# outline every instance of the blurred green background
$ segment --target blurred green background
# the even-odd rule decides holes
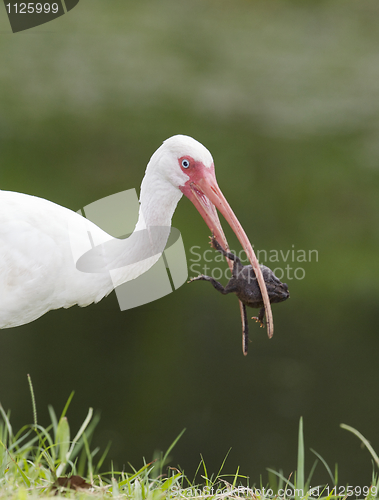
[[[292,299],[273,307],[276,334],[272,340],[250,319],[251,343],[248,358],[242,356],[239,307],[235,296],[220,296],[208,283],[193,283],[151,304],[121,313],[114,293],[97,305],[50,312],[34,323],[0,332],[0,403],[10,409],[15,429],[33,420],[26,374],[32,374],[41,424],[47,424],[49,402],[60,412],[71,390],[77,391],[69,412],[70,427],[76,431],[90,405],[102,413],[96,444],[113,443],[109,456],[119,469],[129,461],[137,467],[157,449],[165,449],[185,426],[187,431],[172,453],[172,465],[180,464],[191,477],[203,455],[210,471],[216,472],[229,448],[233,447],[224,471],[234,472],[238,464],[251,481],[267,480],[266,467],[282,468],[286,476],[296,467],[298,419],[304,417],[306,445],[321,454],[332,468],[338,461],[340,482],[363,486],[371,483],[371,458],[355,437],[338,427],[341,422],[357,427],[379,451],[378,421],[379,341],[378,189],[379,181],[379,3],[372,0],[314,1],[180,0],[82,0],[72,11],[51,23],[12,35],[5,11],[0,9],[0,188],[38,195],[75,210],[110,194],[140,185],[148,159],[165,138],[178,133],[192,135],[213,153],[219,184],[257,250],[318,250],[318,261],[289,263],[305,270],[304,280],[287,279]],[[180,201],[172,223],[182,234],[190,266],[191,245],[208,249],[208,229],[188,199]],[[319,464],[314,483],[329,480]],[[230,229],[225,227],[232,249],[240,249]],[[306,459],[310,470],[314,456],[307,450]]]

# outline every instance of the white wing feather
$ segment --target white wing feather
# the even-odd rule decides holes
[[[62,307],[67,308],[76,304],[83,306],[99,301],[114,288],[109,273],[84,273],[77,270],[75,263],[79,253],[91,248],[87,230],[97,242],[110,240],[111,236],[77,213],[44,199],[14,192],[0,191],[0,328],[12,327],[27,323],[39,317],[49,310]]]

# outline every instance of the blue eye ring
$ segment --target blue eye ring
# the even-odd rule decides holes
[[[187,169],[190,165],[190,164],[189,160],[185,159],[183,159],[181,163],[183,168]]]

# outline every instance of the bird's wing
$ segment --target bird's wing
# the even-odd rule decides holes
[[[20,325],[35,319],[51,309],[62,307],[69,307],[75,304],[84,305],[97,301],[112,290],[113,286],[109,275],[80,273],[76,268],[75,260],[79,254],[92,247],[88,235],[88,229],[97,241],[105,241],[111,237],[95,225],[78,214],[70,210],[43,199],[19,193],[0,191],[0,328]]]

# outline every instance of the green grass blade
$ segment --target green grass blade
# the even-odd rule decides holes
[[[117,479],[113,478],[111,479],[112,487],[109,491],[111,491],[112,495],[112,497],[120,497],[119,490],[119,485],[116,480]]]
[[[1,404],[0,405],[0,414],[2,415],[8,434],[9,441],[13,440],[13,433],[11,424],[8,416],[5,412]]]
[[[85,433],[83,433],[83,438],[84,446],[87,458],[87,467],[88,473],[91,478],[93,477],[92,457],[89,446],[87,438]]]
[[[147,463],[149,464],[145,464],[141,469],[137,471],[131,476],[124,480],[119,483],[118,482],[119,486],[123,486],[133,481],[143,473],[141,472],[143,472],[151,466],[151,463]],[[114,475],[114,472],[113,473]]]
[[[308,491],[313,474],[318,463],[318,460],[316,459],[312,467],[305,484],[305,491]]]
[[[229,449],[220,467],[216,477],[219,477],[220,476],[226,461],[230,453],[232,448],[229,448]]]
[[[66,462],[69,458],[68,452],[70,447],[70,430],[68,422],[66,417],[63,417],[59,422],[56,435],[56,444],[59,449],[59,455],[58,457],[60,462]]]
[[[233,489],[235,488],[237,480],[239,476],[239,468],[240,468],[238,465],[236,473],[234,477],[232,485]]]
[[[55,411],[51,405],[48,405],[48,409],[49,413],[53,428],[54,436],[56,436],[57,429],[58,425],[58,422]]]
[[[313,449],[311,447],[310,451],[314,454],[315,454],[318,459],[322,462],[330,477],[333,485],[335,485],[335,479],[332,473],[330,468],[327,463],[322,456]]]
[[[273,492],[274,495],[277,495],[279,489],[278,484],[276,473],[275,475],[273,472],[274,471],[268,470],[268,479],[269,487]]]
[[[200,455],[204,471],[204,475],[203,477],[206,481],[206,486],[210,487],[209,486],[210,482],[209,481],[208,474],[206,466],[204,459],[202,455]]]
[[[178,473],[165,480],[161,488],[162,491],[166,491],[172,488],[179,480],[182,476],[183,476],[181,472]]]
[[[29,480],[22,470],[19,466],[17,462],[14,462],[19,472],[22,477],[25,484],[29,489],[31,485],[31,484]]]
[[[57,479],[57,475],[55,472],[55,466],[53,461],[51,457],[46,451],[42,451],[42,457],[43,455],[45,459],[52,474],[55,480]]]
[[[70,404],[73,397],[75,393],[75,391],[72,391],[66,403],[59,420],[60,420],[65,416]]]
[[[196,479],[197,475],[198,474],[202,464],[202,461],[200,461],[195,472],[192,482],[189,482],[189,483],[191,486],[195,484]]]
[[[61,475],[65,468],[68,461],[69,461],[77,442],[80,438],[84,432],[91,420],[93,413],[93,409],[91,408],[90,407],[87,416],[73,440],[69,449],[66,454],[66,460],[63,462],[61,462],[57,469],[56,473],[58,477]],[[61,417],[61,421],[63,420]]]
[[[379,458],[378,456],[367,439],[358,431],[352,427],[345,424],[340,424],[340,427],[356,435],[366,447],[370,453],[374,460],[377,466],[378,468],[379,466]]]
[[[109,441],[106,448],[105,449],[98,462],[95,469],[95,473],[99,471],[108,453],[112,443],[113,442]]]
[[[287,478],[280,472],[275,471],[274,469],[268,468],[266,470],[272,473],[282,480],[282,482],[283,480],[282,489],[285,482],[287,488],[287,486],[289,486],[293,489],[295,489],[295,485],[289,481],[289,478]]]
[[[303,424],[303,420],[300,416],[299,426],[298,439],[298,451],[297,464],[296,485],[296,489],[300,489],[304,491],[304,478],[305,474],[304,472],[305,468],[304,457],[304,447]],[[295,500],[299,500],[299,495],[297,492],[295,495]]]
[[[57,448],[57,447],[49,433],[49,428],[45,429],[45,428],[39,425],[37,425],[35,429],[37,436],[40,441],[40,447],[39,445],[40,450],[47,452],[48,450],[51,451],[51,454],[54,462],[56,458]],[[45,443],[47,442],[50,445],[46,447]],[[42,433],[43,439],[41,436]]]
[[[71,456],[71,454],[75,446],[75,445],[82,435],[91,421],[93,413],[93,409],[91,408],[90,407],[87,416],[73,440],[69,451],[69,456]]]
[[[169,454],[180,439],[186,430],[186,428],[184,428],[181,432],[175,439],[171,444],[164,455],[161,462],[161,470],[166,462],[166,461]],[[162,469],[161,472],[162,474]]]
[[[30,376],[28,373],[27,376],[31,395],[33,414],[33,418],[34,426],[37,426],[37,412],[35,398],[32,381]]]
[[[5,444],[1,441],[0,440],[0,445],[3,446],[12,462],[14,463],[20,474],[25,484],[29,489],[30,487],[30,482],[29,480],[12,456],[9,452]]]

